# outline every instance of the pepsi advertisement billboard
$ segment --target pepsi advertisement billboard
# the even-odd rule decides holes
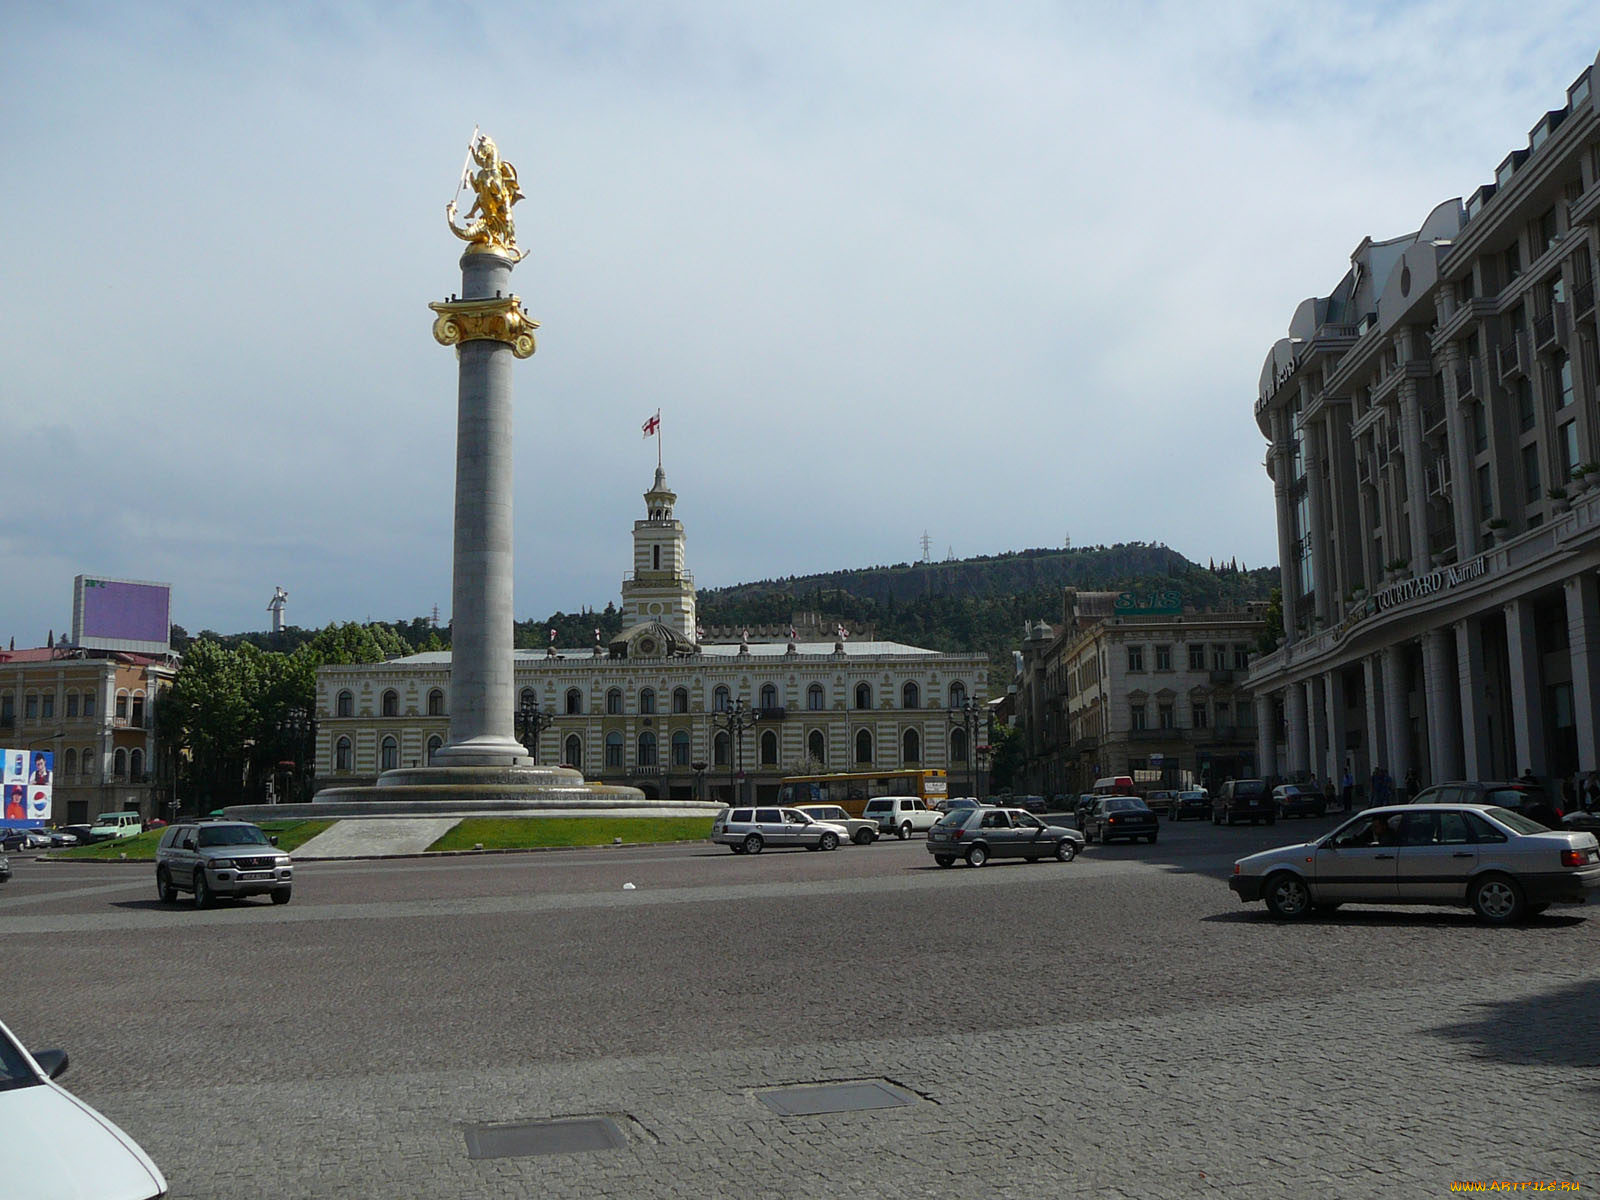
[[[3,808],[0,812],[0,828],[22,829],[43,827],[51,823],[54,766],[52,751],[5,749],[0,751],[4,768],[0,770],[0,792],[3,796]]]

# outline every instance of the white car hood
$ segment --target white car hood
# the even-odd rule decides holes
[[[0,1129],[5,1130],[5,1144],[14,1150],[27,1149],[12,1156],[3,1173],[6,1200],[146,1200],[166,1194],[167,1184],[159,1169],[126,1133],[86,1104],[51,1082],[35,1086],[0,1091]]]

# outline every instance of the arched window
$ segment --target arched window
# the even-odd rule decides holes
[[[337,741],[335,749],[335,770],[339,772],[349,772],[353,770],[353,748],[351,739],[347,737],[340,737]]]
[[[720,712],[725,712],[731,710],[731,693],[726,686],[719,685],[713,692],[713,710]]]
[[[385,717],[393,717],[398,716],[398,694],[392,689],[383,692],[381,702],[381,715]]]
[[[950,762],[966,763],[968,757],[967,748],[967,739],[965,730],[960,728],[953,728],[950,735]]]
[[[872,705],[872,690],[869,684],[862,682],[855,687],[855,708],[860,709],[870,709]]]
[[[144,774],[144,753],[142,749],[136,748],[131,752],[130,761],[130,776],[133,781],[139,782]]]
[[[442,738],[435,734],[428,739],[426,749],[426,761],[428,765],[432,765],[437,752],[442,746]]]
[[[759,707],[764,710],[778,708],[778,692],[776,687],[769,682],[761,687],[759,695]]]
[[[127,760],[126,749],[119,748],[115,751],[113,763],[113,779],[120,779],[126,778],[127,766]]]
[[[565,713],[569,715],[577,715],[582,713],[582,694],[579,688],[574,687],[568,689],[565,695]]]
[[[902,688],[902,707],[906,709],[917,709],[921,707],[920,690],[916,681],[907,681]]]
[[[826,765],[826,740],[821,730],[812,730],[808,737],[808,756],[819,764]]]
[[[524,712],[536,706],[537,702],[535,689],[531,687],[524,687],[519,691],[518,706],[518,712]]]
[[[653,561],[653,569],[659,571],[661,568],[661,547],[658,545],[652,547],[653,553],[652,559]]]
[[[115,697],[114,717],[118,719],[126,719],[128,715],[128,691],[119,689]],[[30,705],[36,704],[36,697],[29,697],[25,704]],[[34,712],[28,712],[27,716],[33,716]]]
[[[960,708],[966,703],[967,693],[963,683],[958,681],[951,683],[949,691],[949,708]]]
[[[680,730],[673,733],[671,740],[671,760],[673,767],[690,766],[691,746],[689,734],[684,731]]]
[[[76,777],[77,771],[78,753],[76,748],[68,748],[65,753],[65,761],[63,771],[63,775],[68,778]]]
[[[639,713],[644,714],[654,714],[656,710],[656,694],[652,688],[642,688],[639,694]]]
[[[763,765],[776,765],[778,761],[778,738],[774,731],[768,730],[761,733],[760,746],[760,760]]]
[[[855,740],[855,758],[857,763],[871,763],[873,758],[872,733],[864,729],[857,732]]]
[[[84,748],[82,755],[82,775],[86,782],[94,782],[101,768],[101,759],[88,748]]]
[[[134,728],[143,728],[145,723],[145,706],[146,700],[145,693],[141,690],[135,690],[132,695],[132,707],[130,723]],[[50,708],[53,697],[46,696],[47,709],[45,716],[51,716]]]
[[[444,692],[440,689],[436,688],[429,691],[427,699],[427,715],[432,716],[444,716]]]
[[[609,768],[620,768],[623,764],[623,740],[621,732],[613,731],[606,735],[605,750],[605,765]]]
[[[620,688],[610,688],[606,694],[606,712],[610,715],[618,715],[623,713],[623,695]]]
[[[336,717],[353,717],[354,703],[353,693],[348,690],[343,690],[338,693],[336,698],[335,713]]]
[[[811,711],[822,711],[825,703],[825,694],[822,685],[813,683],[807,688],[807,709]]]
[[[676,714],[685,714],[689,712],[689,693],[687,688],[678,687],[673,690],[672,697],[672,712]]]
[[[920,737],[916,729],[907,729],[902,736],[902,761],[906,764],[919,763],[921,758],[920,751]]]
[[[572,734],[565,739],[563,753],[563,764],[569,766],[581,769],[583,763],[582,740],[578,735]]]
[[[729,762],[729,735],[724,731],[716,734],[713,741],[713,765],[726,766]]]
[[[637,746],[637,765],[641,767],[653,767],[657,765],[657,743],[655,733],[646,731],[639,736]]]
[[[397,769],[399,765],[398,740],[391,735],[384,738],[381,744],[380,769],[385,771]]]

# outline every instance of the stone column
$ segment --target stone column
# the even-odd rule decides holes
[[[1347,733],[1346,722],[1346,699],[1342,670],[1335,669],[1327,672],[1322,678],[1324,693],[1323,701],[1326,718],[1326,733],[1328,752],[1325,766],[1327,776],[1338,786],[1345,770]]]
[[[1400,411],[1402,444],[1405,458],[1405,498],[1407,503],[1412,572],[1417,575],[1425,573],[1430,567],[1426,512],[1426,483],[1417,380],[1407,379],[1400,384],[1399,407]],[[1403,779],[1403,773],[1396,772],[1396,779]]]
[[[1271,452],[1274,463],[1273,477],[1277,524],[1284,635],[1286,646],[1296,641],[1295,621],[1296,601],[1298,597],[1298,559],[1295,552],[1293,508],[1289,498],[1292,479],[1292,457],[1288,449],[1287,417],[1280,412],[1275,414],[1273,421],[1275,436]]]
[[[1595,725],[1600,716],[1600,581],[1594,573],[1586,572],[1565,581],[1565,591],[1571,661],[1574,714],[1577,735],[1579,769],[1586,772],[1600,769],[1600,734]]]
[[[1476,364],[1463,358],[1458,341],[1447,344],[1445,355],[1445,376],[1450,399],[1446,401],[1448,458],[1452,479],[1450,495],[1456,543],[1456,562],[1463,563],[1474,556],[1479,546],[1480,535],[1473,498],[1473,465],[1470,445],[1472,434],[1467,405],[1458,399],[1456,373],[1464,367],[1470,371],[1477,370]]]
[[[1257,770],[1264,779],[1278,774],[1276,743],[1276,703],[1272,693],[1263,693],[1259,700],[1263,710],[1257,713]]]
[[[1403,647],[1390,645],[1383,650],[1385,709],[1389,762],[1385,764],[1396,783],[1397,793],[1411,767],[1409,713]]]
[[[1286,708],[1288,772],[1295,777],[1309,770],[1308,735],[1308,721],[1305,684],[1297,681],[1289,683],[1286,693]]]
[[[475,301],[485,303],[457,318],[462,327],[477,317],[477,329],[463,329],[458,346],[458,412],[452,604],[452,654],[449,738],[434,758],[437,765],[509,765],[525,759],[527,753],[515,737],[515,694],[513,674],[512,387],[513,343],[489,332],[495,316],[516,308],[510,292],[511,258],[473,248],[462,256],[462,310]]]
[[[1326,710],[1323,703],[1325,694],[1322,677],[1318,676],[1305,682],[1308,723],[1309,769],[1320,778],[1327,753],[1327,739]]]
[[[1463,753],[1462,773],[1465,778],[1479,780],[1494,778],[1492,747],[1489,740],[1485,688],[1482,634],[1474,620],[1461,620],[1454,625],[1455,636],[1460,720]]]
[[[1448,634],[1443,629],[1433,629],[1424,634],[1422,640],[1429,756],[1428,777],[1422,781],[1425,785],[1462,777],[1460,704],[1461,692],[1452,674],[1453,660]]]
[[[1306,468],[1310,529],[1304,532],[1309,537],[1312,554],[1312,570],[1314,615],[1326,622],[1333,617],[1332,584],[1335,573],[1331,568],[1331,556],[1328,545],[1328,525],[1324,500],[1322,460],[1325,440],[1320,421],[1312,421],[1305,426],[1302,432]]]
[[[1366,709],[1365,713],[1368,756],[1367,770],[1369,775],[1372,768],[1379,765],[1387,766],[1389,759],[1384,733],[1385,725],[1383,718],[1384,709],[1379,660],[1376,655],[1367,655],[1362,660]],[[1369,781],[1361,780],[1364,785]]]
[[[1504,606],[1507,635],[1508,664],[1508,686],[1512,703],[1512,729],[1517,760],[1512,769],[1517,773],[1531,769],[1535,775],[1543,776],[1549,767],[1544,737],[1542,678],[1537,648],[1537,633],[1534,621],[1534,606],[1526,599],[1517,599]]]

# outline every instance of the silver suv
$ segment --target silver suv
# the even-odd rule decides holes
[[[192,891],[195,907],[206,908],[219,896],[239,897],[269,893],[274,904],[288,904],[292,890],[292,866],[289,854],[276,849],[276,838],[269,838],[258,826],[244,822],[210,821],[170,826],[163,835],[157,851],[156,883],[161,901],[174,902],[179,891]]]

